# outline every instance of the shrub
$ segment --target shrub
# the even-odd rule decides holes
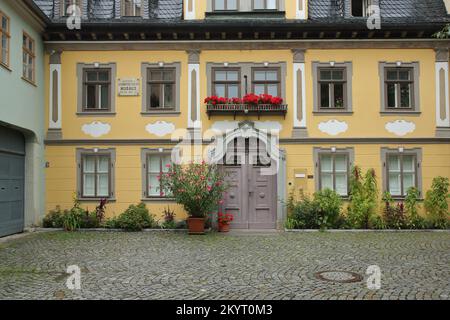
[[[50,210],[47,214],[43,219],[43,227],[46,228],[62,228],[63,226],[63,217],[64,211],[61,210],[60,206],[56,206],[55,210]]]
[[[371,221],[373,221],[373,216],[376,214],[378,190],[375,173],[374,169],[369,169],[363,177],[359,167],[356,166],[352,168],[352,173],[350,179],[350,193],[347,220],[350,227],[355,228],[370,228]]]
[[[164,209],[163,213],[163,217],[164,221],[162,222],[161,227],[163,229],[176,229],[177,225],[177,224],[175,220],[175,216],[176,216],[175,212],[168,207],[167,209]]]
[[[406,195],[404,203],[405,203],[405,207],[408,217],[408,227],[412,229],[423,229],[427,227],[427,224],[425,219],[419,215],[418,211],[420,207],[419,202],[420,193],[418,189],[414,187],[410,187],[407,191],[407,195]]]
[[[84,210],[80,208],[75,207],[68,211],[65,211],[62,217],[63,223],[63,228],[67,231],[75,231],[81,227],[81,223],[84,215],[85,215],[85,211]]]
[[[290,197],[287,204],[289,215],[285,225],[289,229],[312,229],[341,228],[344,224],[344,219],[341,214],[342,200],[337,193],[329,189],[325,189],[314,194],[312,199],[304,195],[303,194],[300,201],[295,201],[292,195]]]
[[[154,218],[149,212],[144,203],[141,203],[137,205],[130,205],[126,211],[119,215],[115,222],[115,227],[123,229],[130,231],[139,231],[146,228],[151,228],[156,226]]]
[[[401,202],[395,205],[390,193],[386,192],[383,198],[385,202],[385,207],[383,211],[384,227],[391,229],[403,229],[408,228],[409,223],[408,222],[408,218],[405,211],[405,205]]]
[[[433,179],[431,188],[426,194],[424,205],[432,226],[436,228],[449,228],[449,211],[447,199],[449,196],[449,189],[450,183],[448,178],[444,177],[437,177]]]

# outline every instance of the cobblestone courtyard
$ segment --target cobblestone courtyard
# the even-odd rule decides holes
[[[229,235],[211,234],[204,236],[188,236],[182,233],[149,232],[145,233],[52,232],[31,234],[16,240],[0,243],[0,299],[240,299],[450,299],[450,232],[364,233],[299,233],[249,234],[241,233]],[[328,282],[317,278],[315,273],[330,270],[355,272],[364,278],[359,282],[347,283]],[[366,268],[371,265],[378,265],[382,270],[381,290],[368,290],[366,284]],[[81,269],[81,291],[70,291],[65,285],[67,277],[66,268],[70,265],[78,265]]]

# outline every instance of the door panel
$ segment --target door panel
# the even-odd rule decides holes
[[[24,156],[9,154],[0,152],[0,236],[3,236],[23,231],[24,221]]]
[[[225,172],[225,180],[229,187],[227,192],[224,197],[224,202],[222,210],[225,213],[230,213],[234,215],[234,220],[231,225],[232,228],[241,229],[248,228],[248,216],[245,203],[245,195],[243,192],[244,185],[243,172],[244,171],[242,166],[234,166],[228,167],[228,166],[224,168]]]
[[[271,229],[276,228],[276,175],[261,175],[261,167],[251,167],[250,181],[249,206],[249,227],[255,229],[265,229],[269,228]]]

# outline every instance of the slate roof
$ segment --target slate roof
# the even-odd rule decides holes
[[[429,22],[435,22],[448,21],[449,16],[447,15],[445,5],[443,0],[372,0],[375,5],[377,2],[380,7],[382,21],[401,24],[406,23]],[[351,0],[309,0],[309,19],[313,21],[319,21],[342,22],[344,21],[349,22],[358,20],[358,18],[352,17],[350,13],[351,4]]]

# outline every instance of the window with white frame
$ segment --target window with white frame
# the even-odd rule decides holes
[[[144,166],[146,170],[146,188],[145,195],[150,198],[153,197],[165,197],[169,196],[167,190],[163,190],[161,183],[161,176],[169,171],[169,165],[171,165],[171,154],[168,152],[161,153],[157,152],[148,152],[145,158],[146,162]]]
[[[142,1],[140,0],[122,0],[122,16],[141,16],[142,14]]]
[[[253,9],[256,10],[276,10],[278,7],[278,0],[253,0]]]
[[[344,196],[348,195],[348,182],[349,160],[349,155],[346,153],[335,153],[321,152],[319,155],[319,182],[320,190],[329,189],[333,190],[340,195]]]
[[[104,197],[106,198],[110,196],[110,185],[111,173],[110,169],[111,165],[111,156],[108,154],[99,154],[92,153],[88,154],[82,154],[81,179],[81,198],[100,198]]]
[[[238,0],[213,0],[213,11],[234,11],[238,9]]]

